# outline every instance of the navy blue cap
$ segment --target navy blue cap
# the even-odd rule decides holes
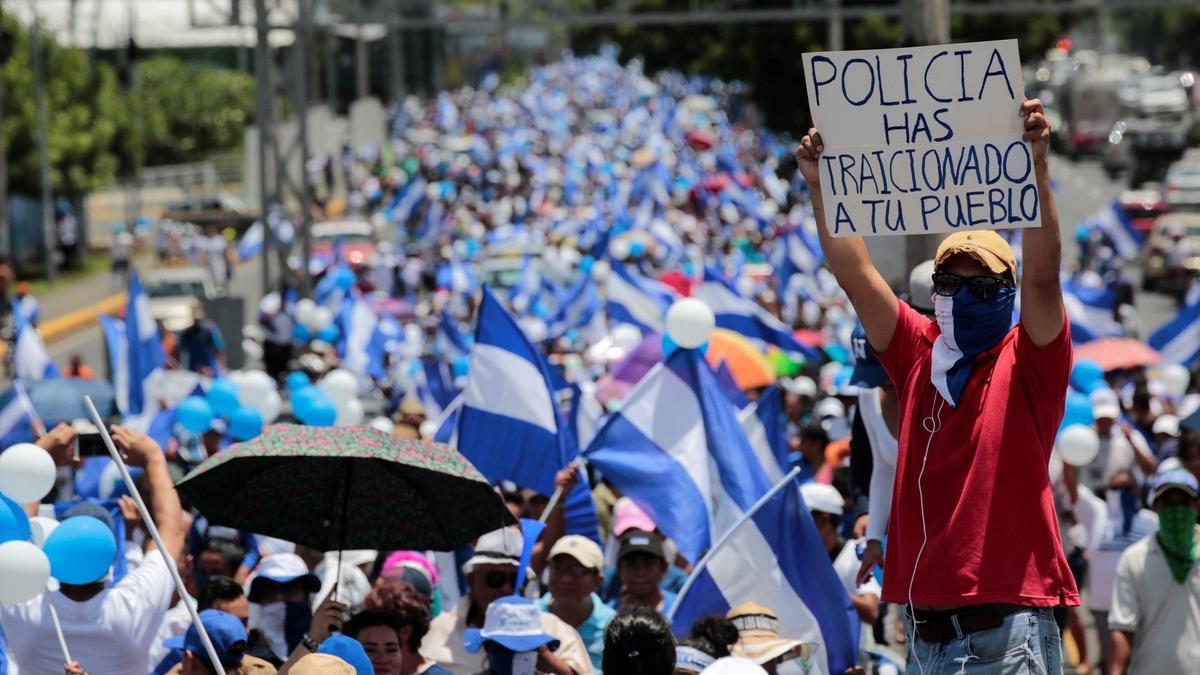
[[[247,634],[241,620],[228,613],[213,609],[200,611],[199,616],[223,666],[234,667],[241,665],[247,642]],[[164,641],[163,646],[172,649],[185,649],[200,657],[207,659],[207,653],[196,626],[192,624],[184,635],[176,635]]]
[[[854,359],[854,366],[850,381],[851,385],[864,388],[874,388],[880,386],[888,380],[888,375],[869,343],[864,329],[860,321],[852,332],[851,339],[852,352]]]

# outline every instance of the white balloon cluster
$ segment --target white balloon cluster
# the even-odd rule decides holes
[[[228,374],[227,378],[236,386],[238,402],[241,406],[255,410],[260,414],[265,425],[272,424],[280,415],[283,403],[276,382],[264,372],[259,370],[235,371]]]
[[[50,576],[50,561],[40,547],[58,522],[47,518],[31,518],[29,522],[29,540],[13,539],[0,543],[0,603],[20,603],[30,600],[43,591]],[[0,503],[2,509],[18,508],[24,504],[40,501],[53,487],[56,476],[56,467],[48,452],[37,445],[22,443],[10,447],[0,454],[0,491],[10,502]],[[13,513],[13,518],[24,519],[24,514]]]
[[[360,385],[357,377],[349,371],[344,369],[335,369],[324,376],[316,385],[326,396],[336,409],[335,426],[354,426],[362,424],[365,418],[365,412],[359,397],[359,391]]]

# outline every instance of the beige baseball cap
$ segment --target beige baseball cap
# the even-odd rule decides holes
[[[975,230],[953,233],[939,244],[934,261],[935,269],[940,267],[952,256],[958,254],[968,255],[982,264],[995,274],[1007,274],[1009,279],[1015,281],[1016,260],[1014,252],[1008,242],[996,232],[989,230]]]
[[[289,671],[293,675],[355,675],[355,668],[345,661],[334,656],[326,654],[310,654],[298,660]]]
[[[599,545],[584,536],[578,535],[568,535],[559,539],[552,547],[549,554],[551,560],[559,555],[567,555],[578,561],[583,567],[599,571],[604,568],[604,557]]]

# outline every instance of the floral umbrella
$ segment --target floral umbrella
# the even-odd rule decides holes
[[[210,522],[287,540],[325,551],[352,549],[418,549],[451,550],[490,530],[516,523],[500,497],[472,464],[456,451],[437,443],[396,437],[367,427],[316,427],[282,424],[273,426],[256,439],[234,445],[206,460],[179,483],[178,489]]]

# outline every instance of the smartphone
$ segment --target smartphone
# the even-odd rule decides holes
[[[75,453],[77,457],[109,456],[109,453],[100,433],[83,433],[77,434],[75,444]]]

